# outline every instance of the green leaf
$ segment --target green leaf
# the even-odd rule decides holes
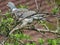
[[[14,45],[18,45],[20,44],[16,41],[15,40]]]
[[[51,45],[52,43],[52,39],[48,39],[48,45]]]
[[[52,41],[52,45],[57,45],[57,43],[55,39],[53,40]]]
[[[26,45],[32,45],[30,43],[26,43]]]
[[[5,45],[11,45],[9,43],[5,43]]]
[[[14,19],[12,18],[7,18],[7,22],[9,23],[13,23]]]
[[[42,44],[44,43],[44,40],[41,38],[39,38],[39,42],[38,40],[39,44],[43,45]]]
[[[34,42],[30,45],[36,45],[36,43]]]
[[[25,34],[23,34],[24,39],[30,39],[30,36],[29,36]]]
[[[13,35],[18,39],[20,38],[20,35],[18,34]]]
[[[59,8],[56,7],[52,9],[52,13],[55,14],[59,12]]]
[[[57,40],[56,38],[57,44],[60,44],[60,38],[58,38]]]

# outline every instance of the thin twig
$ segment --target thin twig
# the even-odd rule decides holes
[[[14,31],[16,31],[18,28],[19,30],[19,25],[18,25],[12,29],[9,33],[10,36]]]
[[[39,12],[39,10],[37,0],[35,0],[36,7]]]
[[[59,24],[59,20],[57,16],[57,33],[60,29]]]
[[[48,30],[40,29],[34,29],[40,32],[48,32],[60,35],[57,31],[54,31],[50,30],[52,31]]]
[[[41,24],[44,25],[47,30],[49,30],[48,26],[45,24]]]

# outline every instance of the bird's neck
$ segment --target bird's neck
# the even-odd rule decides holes
[[[18,8],[13,8],[12,11],[14,11]]]

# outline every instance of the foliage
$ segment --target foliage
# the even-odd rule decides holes
[[[30,43],[26,43],[25,45],[36,45],[36,43],[34,42]]]
[[[12,45],[18,45],[22,44],[18,41],[21,40],[26,40],[24,39],[29,40],[30,38],[31,37],[22,33],[14,33],[16,34],[11,34],[9,37],[8,41],[5,42],[5,45],[9,44],[8,45],[14,44]]]
[[[48,45],[60,45],[60,39],[47,39],[47,41]],[[5,45],[19,45],[19,42],[15,40],[11,43],[6,42]],[[38,42],[39,44],[40,45],[44,45],[45,40],[43,38],[39,38]],[[26,45],[36,45],[36,43],[34,42],[31,43],[29,42],[23,44]]]
[[[48,39],[48,45],[52,45],[51,42],[52,44],[52,39]]]
[[[56,40],[57,44],[60,45],[60,38],[59,38],[57,39]]]
[[[8,12],[4,15],[6,15],[6,19],[4,16],[1,20],[0,25],[0,34],[4,35],[8,37],[8,41],[5,42],[5,45],[17,45],[21,44],[17,41],[25,39],[30,39],[30,36],[26,35],[22,33],[19,33],[17,30],[15,34],[8,35],[10,34],[8,33],[12,30],[10,29],[14,29],[13,28],[17,22],[15,21],[9,12]]]
[[[9,43],[5,43],[5,45],[11,45]]]
[[[48,39],[48,45],[59,45],[60,43],[60,39]]]
[[[41,38],[39,38],[39,41],[38,41],[40,45],[43,45],[44,44],[44,40]]]
[[[52,9],[52,13],[55,14],[57,14],[59,12],[59,8],[56,7]]]
[[[51,30],[56,30],[57,29],[56,26],[49,22],[45,20],[41,20],[37,22],[44,26],[45,28],[48,27],[50,31]],[[46,25],[47,26],[45,26],[45,25]]]
[[[11,38],[14,38],[18,40],[21,39],[28,39],[26,40],[30,39],[30,36],[29,36],[25,34],[21,33],[19,34],[18,33],[10,35]]]
[[[5,14],[7,18],[14,18],[12,17],[10,12],[6,12]]]
[[[21,8],[29,8],[25,5],[19,5],[16,7]]]
[[[9,32],[12,28],[12,24],[14,23],[14,19],[10,17],[6,16],[9,18],[4,18],[2,17],[0,24],[0,34],[5,34],[6,36],[8,32],[9,34]],[[7,15],[9,15],[9,13],[4,14]]]
[[[52,40],[52,45],[57,45],[56,40]]]
[[[55,0],[56,4],[59,5],[60,5],[60,0]]]

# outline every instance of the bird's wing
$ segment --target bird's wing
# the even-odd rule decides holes
[[[34,15],[32,14],[36,14],[36,12],[34,11],[28,11],[24,13],[23,12],[22,18],[24,18]]]

